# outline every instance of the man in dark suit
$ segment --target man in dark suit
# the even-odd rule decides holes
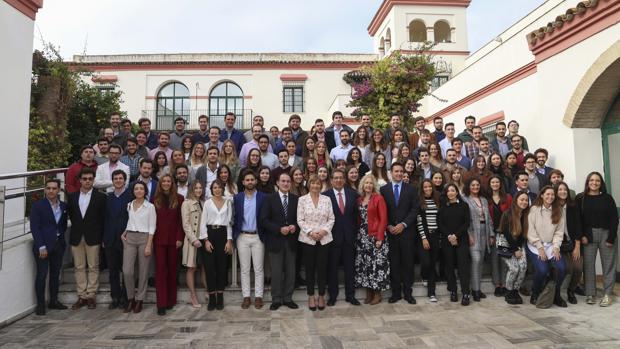
[[[76,310],[87,304],[90,310],[96,308],[95,298],[99,283],[99,256],[104,228],[104,222],[106,206],[106,195],[93,189],[95,170],[88,168],[83,168],[79,174],[80,190],[69,195],[67,209],[68,216],[72,224],[70,232],[70,242],[75,268],[75,276],[78,298],[72,309]],[[85,272],[88,264],[88,273]]]
[[[132,188],[136,181],[144,182],[147,186],[147,200],[152,203],[154,198],[158,182],[157,179],[152,177],[153,163],[152,159],[141,159],[139,167],[139,175],[136,180],[129,184],[130,194],[133,198]]]
[[[326,130],[324,121],[321,119],[315,119],[315,132],[312,137],[315,142],[322,141],[326,143],[328,154],[336,145],[333,132],[327,132]]]
[[[404,171],[403,164],[396,162],[391,166],[391,181],[379,189],[386,202],[388,211],[388,234],[391,276],[392,295],[388,303],[395,303],[404,295],[404,299],[410,304],[415,304],[416,301],[412,294],[412,289],[414,269],[413,262],[413,254],[416,234],[415,227],[417,214],[420,206],[418,193],[413,186],[405,185],[402,179]]]
[[[265,233],[265,244],[270,256],[272,276],[271,282],[272,303],[269,310],[276,310],[283,304],[292,309],[297,309],[298,305],[291,300],[294,289],[296,252],[299,229],[297,222],[297,213],[298,197],[290,192],[291,180],[290,174],[283,172],[277,179],[278,192],[271,194],[265,198],[264,203],[260,211],[260,224]]]
[[[352,139],[354,131],[351,127],[343,123],[344,118],[342,112],[336,110],[332,115],[332,125],[325,129],[325,133],[328,135],[328,139],[330,139],[332,143],[330,144],[328,141],[328,148],[330,152],[334,148],[341,145],[340,136],[340,132],[343,130],[347,130]]]
[[[355,272],[354,267],[354,256],[356,244],[356,239],[358,231],[358,211],[357,200],[359,196],[354,190],[344,186],[345,182],[345,175],[343,171],[339,170],[334,170],[331,177],[331,183],[333,188],[322,193],[331,199],[333,211],[335,216],[335,223],[332,229],[333,242],[329,246],[329,277],[329,286],[328,290],[329,294],[328,306],[335,305],[339,291],[338,278],[339,266],[341,259],[344,267],[345,283],[345,300],[353,305],[360,305],[360,302],[355,298],[354,277]]]
[[[158,144],[158,134],[151,132],[151,123],[150,119],[146,118],[140,118],[138,122],[138,125],[140,129],[146,133],[147,143],[146,141],[146,146],[147,146],[149,150],[157,148]]]
[[[125,184],[127,180],[127,176],[125,172],[119,169],[112,172],[113,191],[107,194],[107,199],[105,217],[105,224],[102,243],[108,267],[112,301],[109,305],[108,309],[124,308],[127,298],[125,289],[122,285],[120,273],[122,268],[123,246],[122,241],[120,237],[125,230],[128,219],[128,214],[127,207],[132,197],[131,189],[125,189]]]
[[[30,227],[34,242],[33,249],[36,266],[36,272],[35,289],[37,300],[36,315],[45,315],[46,311],[45,304],[45,283],[49,270],[49,308],[63,310],[68,308],[58,301],[59,278],[64,252],[66,245],[64,235],[67,228],[67,219],[66,204],[58,199],[60,188],[60,181],[56,179],[48,179],[45,184],[45,198],[32,204],[30,216]]]
[[[263,305],[264,271],[264,242],[265,238],[263,230],[258,223],[260,210],[263,204],[266,194],[256,190],[257,178],[255,173],[250,169],[245,169],[241,174],[244,191],[234,196],[234,205],[233,240],[235,242],[239,257],[241,273],[241,282],[243,299],[242,308],[247,310],[251,303],[251,286],[250,271],[252,266],[254,267],[255,283],[255,309],[261,309]]]

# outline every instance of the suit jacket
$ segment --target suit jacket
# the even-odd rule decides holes
[[[402,234],[404,238],[412,239],[415,237],[416,223],[416,219],[420,205],[419,196],[417,190],[412,186],[401,182],[400,192],[398,205],[396,205],[393,189],[393,182],[389,182],[380,188],[380,192],[386,202],[388,214],[388,225],[395,226],[400,223],[404,223],[408,226],[403,230]]]
[[[288,212],[285,218],[282,202],[280,198],[280,192],[268,194],[265,198],[259,214],[259,224],[263,230],[265,235],[265,244],[268,251],[276,253],[281,251],[285,244],[288,243],[290,248],[294,251],[296,250],[299,231],[299,227],[297,224],[297,212],[298,196],[289,192],[288,201]],[[296,229],[294,233],[286,235],[281,234],[280,228],[289,225],[295,225]]]
[[[244,215],[244,205],[245,193],[242,191],[234,196],[233,202],[234,206],[233,231],[233,240],[236,241],[242,230]],[[262,192],[257,191],[255,192],[256,198],[256,216],[257,232],[259,237],[261,241],[265,242],[265,233],[260,224],[259,225],[260,212],[264,202],[266,194]]]
[[[333,189],[329,189],[321,194],[325,195],[330,198],[335,219],[334,227],[332,228],[333,242],[336,246],[341,246],[344,244],[351,246],[355,245],[359,228],[359,223],[358,219],[359,213],[358,202],[359,194],[350,188],[345,186],[344,188],[345,202],[345,209],[344,216],[341,212],[339,206],[338,201]]]
[[[243,132],[235,128],[234,127],[231,133],[230,138],[232,140],[235,145],[237,153],[237,155],[239,155],[241,151],[242,146],[246,143],[245,138]],[[221,132],[220,139],[223,142],[228,139],[228,132],[226,128],[223,128]]]
[[[126,190],[117,198],[114,192],[108,193],[106,199],[105,224],[103,236],[103,242],[106,247],[110,247],[120,242],[120,235],[125,231],[128,220],[128,216],[127,205],[132,199],[133,194],[128,190]]]
[[[336,138],[333,125],[328,127],[325,130],[327,146],[329,151],[337,146],[335,139]],[[342,124],[342,130],[344,130],[348,131],[351,139],[352,141],[354,131],[351,127],[345,124]]]
[[[79,201],[80,191],[69,194],[67,208],[68,216],[72,224],[70,232],[70,244],[74,246],[78,246],[83,236],[87,245],[92,246],[101,244],[104,230],[104,226],[107,198],[105,194],[99,192],[93,187],[89,204],[83,218],[79,206]]]
[[[64,236],[67,228],[67,206],[64,202],[59,201],[60,208],[62,213],[59,222],[57,223],[50,203],[48,199],[44,198],[33,203],[31,209],[29,220],[30,220],[30,227],[34,242],[32,250],[38,253],[40,247],[45,246],[47,251],[53,250],[56,243],[66,244]]]
[[[152,131],[150,131],[148,135],[146,145],[149,149],[150,150],[154,149],[158,147],[158,141],[159,135]]]
[[[174,246],[177,241],[184,241],[185,235],[183,228],[182,221],[181,209],[184,198],[180,195],[176,193],[178,204],[176,208],[172,208],[165,206],[156,209],[157,220],[156,223],[156,228],[153,243],[158,246]]]
[[[328,153],[336,146],[333,132],[329,132],[325,131],[325,142],[327,146],[327,151]],[[317,136],[316,134],[311,137],[314,139],[315,143],[319,141]]]

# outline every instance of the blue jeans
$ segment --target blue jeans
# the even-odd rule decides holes
[[[561,286],[566,274],[566,267],[563,257],[559,261],[552,258],[545,261],[540,260],[539,256],[531,252],[528,245],[525,248],[530,261],[533,265],[535,271],[532,289],[532,293],[537,295],[541,293],[550,272],[551,267],[555,269],[555,280],[556,284],[555,295],[556,298],[560,297]]]

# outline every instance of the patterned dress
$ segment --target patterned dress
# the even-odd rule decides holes
[[[377,249],[375,243],[376,239],[368,234],[367,205],[360,204],[359,208],[361,219],[360,229],[357,238],[357,252],[355,262],[355,279],[356,287],[360,287],[369,288],[375,290],[387,290],[390,286],[390,282],[389,278],[390,270],[388,255],[389,248],[387,239],[384,240],[381,248]]]

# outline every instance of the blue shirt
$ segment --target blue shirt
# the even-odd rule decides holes
[[[58,224],[62,216],[62,210],[60,206],[60,202],[58,200],[55,206],[48,198],[48,200],[50,205],[52,209],[56,223]],[[58,231],[57,234],[58,235],[59,235]]]
[[[256,211],[257,202],[256,201],[256,193],[255,191],[250,199],[247,195],[244,195],[244,214],[242,226],[241,228],[242,232],[257,232]]]

